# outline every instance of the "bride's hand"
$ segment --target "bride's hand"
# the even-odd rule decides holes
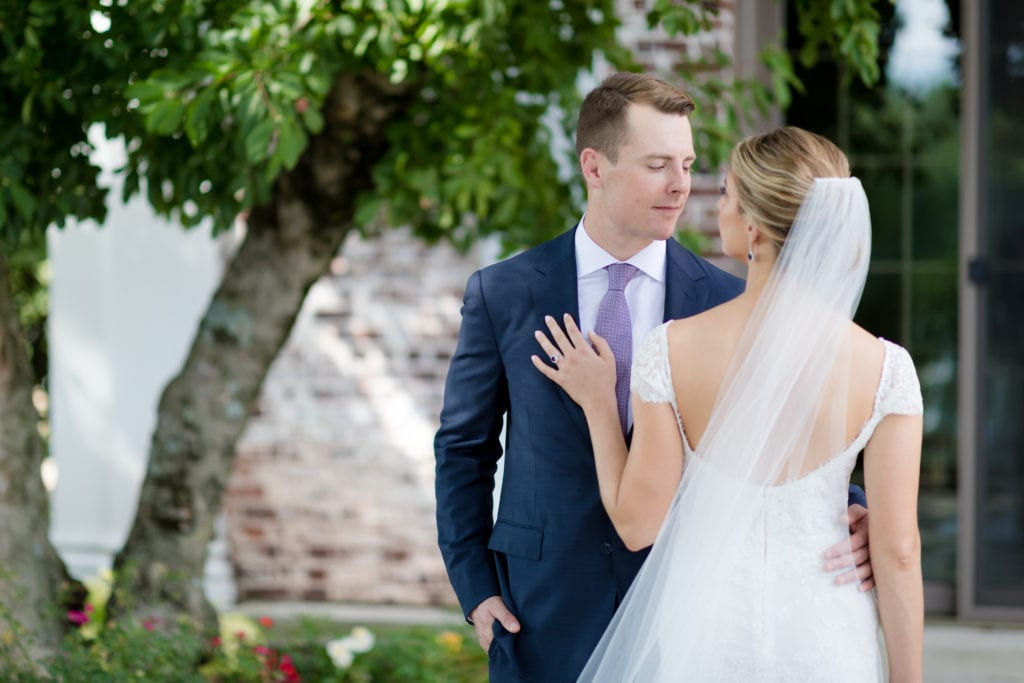
[[[564,314],[565,331],[552,316],[544,316],[549,335],[539,330],[534,334],[551,365],[536,355],[531,356],[532,362],[540,372],[563,388],[574,401],[586,410],[588,402],[614,397],[616,378],[616,369],[614,356],[607,342],[593,331],[589,334],[592,345],[585,340],[571,315]]]

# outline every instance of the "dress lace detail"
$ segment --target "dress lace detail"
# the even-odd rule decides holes
[[[878,410],[883,416],[891,414],[918,415],[923,414],[923,405],[919,381],[910,354],[902,347],[883,339],[887,350],[887,362],[884,368],[889,371],[884,373],[880,384],[878,396],[880,403]]]
[[[684,663],[691,680],[759,682],[806,681],[862,682],[884,680],[884,649],[874,592],[861,593],[855,585],[836,586],[834,573],[824,572],[821,552],[848,534],[840,518],[846,509],[850,474],[858,456],[886,414],[921,414],[922,402],[919,384],[911,357],[904,348],[883,339],[885,355],[871,416],[847,448],[801,478],[766,489],[762,512],[743,546],[740,561],[730,567],[728,603],[716,607],[722,621],[705,625],[716,632],[717,647],[700,661]],[[666,324],[652,330],[634,360],[631,389],[644,401],[672,403],[679,424],[688,466],[704,467],[700,455],[689,448],[676,405],[669,362]],[[670,632],[656,635],[668,652],[672,641],[686,635]]]
[[[668,323],[663,323],[651,331],[645,339],[634,359],[631,375],[631,391],[635,393],[643,400],[650,403],[670,403],[675,405],[675,397],[668,362],[667,333]]]

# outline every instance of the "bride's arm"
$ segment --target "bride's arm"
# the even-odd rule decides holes
[[[615,363],[613,354],[605,341],[596,335],[592,337],[593,347],[585,341],[571,317],[565,316],[565,333],[552,318],[547,321],[551,340],[538,330],[537,339],[546,354],[559,356],[556,368],[550,367],[534,355],[533,363],[544,375],[561,386],[584,411],[591,437],[602,503],[624,544],[633,551],[653,544],[671,503],[682,474],[682,444],[673,410],[669,403],[649,403],[632,394],[634,420],[633,439],[628,451],[620,427],[615,392]]]
[[[893,415],[888,416],[880,423],[865,450],[864,464],[866,489],[870,492],[869,534],[871,546],[871,557],[878,596],[879,610],[887,647],[891,680],[895,683],[907,681],[918,682],[922,679],[923,599],[920,541],[917,519],[917,503],[922,437],[922,417],[918,415]]]
[[[669,403],[649,403],[641,399],[634,393],[632,397],[634,413],[634,431],[628,458],[621,472],[614,501],[605,498],[605,479],[610,487],[615,483],[610,472],[607,476],[601,473],[603,449],[599,450],[595,442],[595,457],[598,464],[598,475],[602,490],[602,499],[619,535],[629,549],[638,550],[654,543],[680,482],[683,466],[683,447],[674,412]]]

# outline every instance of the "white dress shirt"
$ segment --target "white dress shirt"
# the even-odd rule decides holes
[[[655,241],[626,261],[637,267],[639,272],[628,283],[624,292],[631,318],[633,337],[633,354],[637,353],[650,331],[663,322],[665,299],[665,274],[667,246],[665,241]],[[604,267],[619,261],[593,241],[585,230],[585,215],[576,227],[575,242],[580,319],[578,323],[585,338],[594,329],[600,303],[608,288],[608,274]],[[631,399],[628,409],[628,424],[633,425]]]

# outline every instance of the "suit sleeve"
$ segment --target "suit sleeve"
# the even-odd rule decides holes
[[[451,582],[467,618],[474,608],[487,597],[500,594],[492,553],[486,548],[492,528],[494,476],[502,448],[499,438],[508,403],[508,387],[503,364],[485,299],[481,273],[477,272],[470,277],[463,302],[461,326],[457,345],[446,380],[439,430],[435,436],[437,525],[439,546]]]
[[[849,488],[848,499],[848,506],[851,505],[858,504],[866,508],[867,508],[867,503],[865,491],[859,486],[852,483]]]

